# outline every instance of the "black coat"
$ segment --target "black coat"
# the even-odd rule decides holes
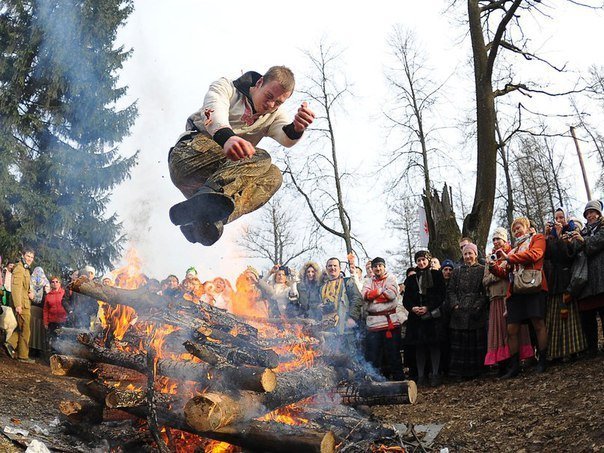
[[[418,280],[416,275],[409,276],[404,282],[405,288],[403,299],[403,305],[408,310],[409,314],[406,326],[406,332],[404,340],[406,344],[424,345],[440,343],[445,337],[444,326],[442,321],[442,317],[434,319],[421,318],[411,311],[415,307],[427,306],[429,312],[441,307],[445,299],[446,293],[445,282],[441,272],[434,270],[430,270],[433,282],[433,286],[429,288],[426,295],[420,295],[419,290]]]
[[[593,232],[589,235],[587,227],[582,230],[581,234],[584,238],[584,242],[577,241],[573,241],[572,245],[576,254],[582,249],[585,253],[587,258],[588,274],[588,281],[578,297],[578,301],[592,296],[604,294],[604,218],[600,218],[599,224]]]
[[[447,297],[446,310],[449,314],[449,328],[459,330],[473,330],[485,327],[488,315],[488,304],[489,300],[483,284],[484,270],[484,266],[479,264],[469,266],[465,264],[454,270],[451,279],[447,292]]]
[[[548,292],[549,296],[558,295],[568,291],[571,275],[571,269],[573,258],[568,246],[568,244],[565,240],[549,236],[546,240],[547,242],[545,256],[544,268],[548,286]]]

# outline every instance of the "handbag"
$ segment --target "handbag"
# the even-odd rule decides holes
[[[515,272],[514,271],[513,288],[512,294],[535,294],[541,292],[542,278],[542,271],[535,269],[524,269],[524,268]]]
[[[572,264],[571,269],[571,278],[569,288],[570,294],[574,297],[578,297],[581,291],[587,283],[588,279],[588,271],[587,258],[584,252],[580,251],[575,257]]]

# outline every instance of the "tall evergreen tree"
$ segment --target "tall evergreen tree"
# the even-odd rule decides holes
[[[104,269],[120,255],[124,238],[116,215],[106,213],[106,206],[112,189],[126,178],[137,161],[137,154],[127,158],[120,155],[117,146],[129,132],[137,114],[136,104],[122,105],[127,86],[118,86],[118,73],[131,51],[114,46],[116,34],[134,8],[131,0],[0,0],[0,249],[4,254],[17,252],[20,245],[32,245],[37,253],[37,260],[56,272],[88,263]]]

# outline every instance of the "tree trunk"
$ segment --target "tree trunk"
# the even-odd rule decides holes
[[[493,213],[496,184],[496,167],[497,145],[495,137],[495,104],[492,83],[492,66],[489,66],[487,51],[482,29],[480,5],[478,0],[468,0],[468,15],[474,65],[476,101],[477,135],[477,170],[475,186],[474,200],[471,212],[464,219],[462,235],[471,237],[481,251],[485,248]]]
[[[448,258],[455,260],[459,257],[459,241],[461,235],[453,209],[448,186],[445,183],[442,193],[442,199],[439,198],[438,192],[434,189],[433,193],[423,195],[424,206],[428,223],[429,231],[429,241],[428,248],[433,256],[435,256],[441,260]]]

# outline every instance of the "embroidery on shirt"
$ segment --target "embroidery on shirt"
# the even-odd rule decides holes
[[[208,108],[207,107],[204,111],[204,114],[205,118],[204,125],[206,128],[211,125],[213,121],[211,117],[213,112],[214,112],[214,109]]]
[[[245,108],[244,107],[244,112],[241,117],[241,121],[247,125],[247,126],[251,126],[256,120],[255,116],[253,115],[251,107],[248,103],[247,100],[244,100]]]

